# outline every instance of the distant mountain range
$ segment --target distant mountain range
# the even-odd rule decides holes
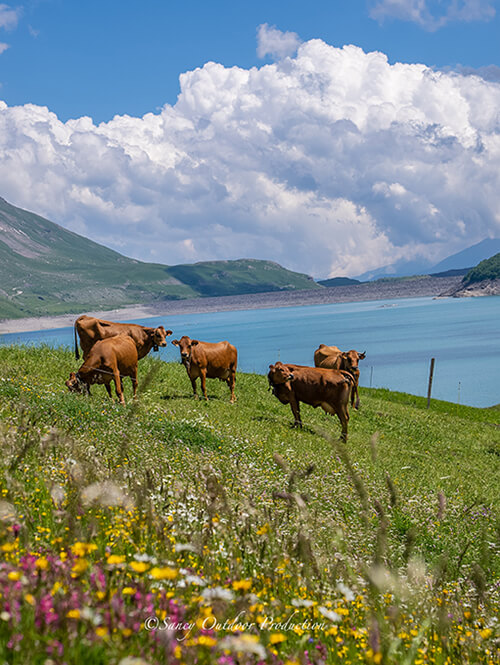
[[[249,259],[171,266],[143,262],[131,259],[68,230],[38,215],[16,207],[0,197],[0,318],[13,318],[64,313],[76,313],[94,309],[110,309],[136,303],[149,303],[162,300],[300,289],[321,289],[310,276],[288,270],[273,262]]]
[[[422,264],[400,263],[361,275],[359,279],[336,277],[316,282],[310,276],[288,270],[275,262],[252,259],[204,262],[171,266],[134,260],[70,231],[40,216],[12,205],[0,197],[0,318],[16,318],[119,308],[133,304],[148,304],[162,301],[211,296],[221,296],[354,285],[376,279],[403,279],[409,275],[436,274],[440,276],[465,273],[480,261],[500,252],[500,239],[487,239],[423,270]]]
[[[494,238],[486,238],[480,242],[448,257],[436,264],[431,262],[419,261],[409,261],[401,260],[390,265],[384,266],[374,270],[368,271],[355,278],[361,281],[370,281],[384,277],[400,277],[419,274],[432,274],[444,272],[451,270],[464,269],[469,269],[475,266],[481,261],[487,259],[500,252],[500,239]]]

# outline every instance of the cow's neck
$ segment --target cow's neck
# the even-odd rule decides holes
[[[145,357],[151,350],[153,347],[157,352],[158,347],[154,342],[154,328],[144,328],[142,332],[142,344],[139,350],[139,359]]]

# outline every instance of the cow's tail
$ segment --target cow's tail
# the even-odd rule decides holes
[[[79,360],[80,358],[79,350],[78,346],[77,333],[76,323],[75,321],[74,328],[74,340],[75,356],[76,360]]]

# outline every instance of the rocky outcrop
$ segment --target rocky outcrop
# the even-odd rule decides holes
[[[448,296],[455,297],[472,297],[485,296],[500,295],[500,279],[487,279],[479,282],[475,282],[465,285],[461,283],[455,288],[453,288],[441,294],[442,297]]]

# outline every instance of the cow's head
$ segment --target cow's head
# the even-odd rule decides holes
[[[157,352],[159,347],[167,347],[166,337],[173,334],[171,330],[165,330],[164,326],[160,326],[156,328],[152,331],[153,349]]]
[[[188,336],[184,336],[179,340],[172,340],[172,344],[179,347],[182,362],[188,362],[190,359],[193,347],[199,344],[199,340],[191,340]]]
[[[293,372],[285,365],[279,361],[273,365],[269,365],[268,379],[270,386],[274,386],[283,384],[289,381],[293,381]]]
[[[69,378],[65,383],[65,384],[70,392],[83,393],[85,388],[84,384],[79,377],[78,373],[71,372]]]
[[[350,372],[354,375],[359,375],[359,360],[366,358],[366,352],[360,353],[354,350],[350,350],[350,351],[342,353],[342,369],[346,370]]]

